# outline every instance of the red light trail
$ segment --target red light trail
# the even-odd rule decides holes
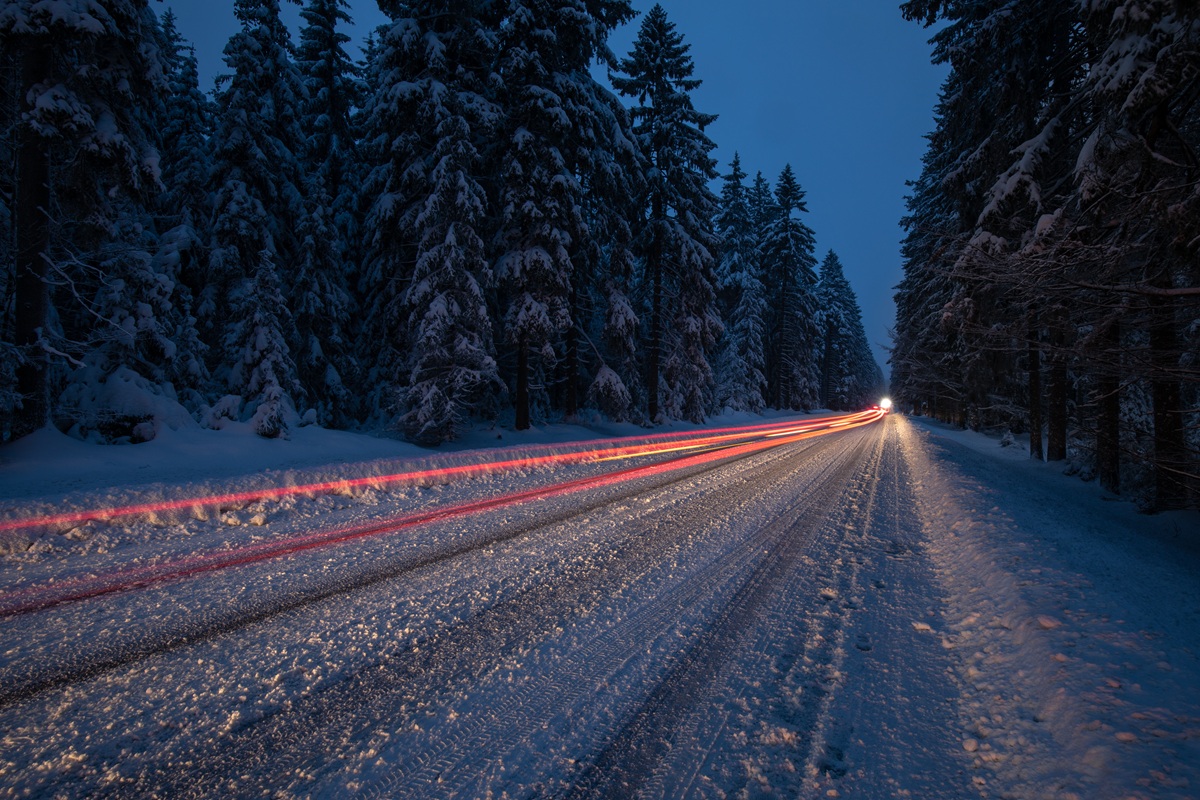
[[[700,450],[661,462],[625,468],[488,499],[466,502],[428,511],[407,514],[367,526],[320,531],[276,541],[255,543],[233,550],[204,553],[156,565],[120,569],[105,575],[78,578],[6,592],[0,595],[0,617],[16,616],[91,598],[290,555],[304,551],[407,529],[415,526],[460,517],[530,501],[555,497],[750,453],[869,424],[881,419],[886,412],[875,410],[849,415],[808,420],[801,424],[789,422],[707,430],[703,436],[690,438],[678,433],[589,442],[590,449],[410,472],[135,505],[0,522],[0,531],[142,515],[171,510],[230,505],[299,494],[312,495],[366,485],[407,485],[552,464],[608,461]],[[619,444],[636,438],[638,444]]]

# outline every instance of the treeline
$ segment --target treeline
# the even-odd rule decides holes
[[[589,411],[649,425],[673,418],[699,421],[719,410],[853,408],[872,401],[881,384],[852,291],[832,251],[818,270],[803,192],[789,165],[772,188],[760,173],[751,184],[735,157],[718,198],[708,186],[718,174],[706,128],[716,117],[696,110],[689,95],[698,85],[688,47],[660,6],[646,14],[632,52],[619,60],[606,44],[610,31],[636,16],[626,0],[379,0],[390,21],[368,37],[362,64],[349,58],[345,0],[306,0],[298,45],[280,19],[279,0],[235,0],[240,28],[223,50],[227,69],[211,97],[199,89],[196,58],[169,12],[159,20],[146,0],[6,0],[0,8],[0,222],[0,422],[7,440],[52,423],[78,436],[112,442],[150,439],[162,425],[248,421],[263,436],[282,436],[298,424],[393,428],[426,445],[454,438],[471,420],[501,419],[520,428]],[[591,76],[596,61],[607,66],[619,97]]]
[[[921,175],[909,200],[892,368],[892,388],[903,405],[962,425],[1028,431],[1034,459],[1065,460],[1112,491],[1136,495],[1150,508],[1174,508],[1196,502],[1200,467],[1200,41],[1200,8],[1193,2],[1159,0],[911,0],[901,7],[907,19],[942,25],[933,38],[935,61],[949,65]]]

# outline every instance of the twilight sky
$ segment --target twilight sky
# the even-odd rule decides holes
[[[808,198],[807,224],[816,232],[818,262],[830,248],[838,253],[859,300],[867,333],[885,373],[888,330],[894,323],[893,288],[901,278],[899,245],[905,181],[918,177],[925,133],[933,128],[932,110],[945,69],[929,65],[928,31],[901,18],[898,0],[659,0],[690,47],[697,77],[705,82],[692,96],[698,110],[720,116],[708,130],[723,175],[736,150],[751,178],[760,169],[773,185],[784,165],[790,162]],[[203,87],[211,87],[214,76],[225,71],[221,50],[237,26],[229,0],[164,0],[163,6],[175,9],[181,34],[195,43]],[[349,32],[357,45],[372,27],[387,21],[373,0],[349,0],[357,30]],[[640,25],[640,17],[612,35],[611,46],[620,57],[628,53]],[[299,22],[299,7],[285,2],[285,15],[296,32]],[[644,14],[656,0],[633,0],[633,7]]]

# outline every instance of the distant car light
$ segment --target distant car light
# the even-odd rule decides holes
[[[890,399],[885,397],[880,401],[879,406],[882,410],[889,411],[892,407],[893,403]]]

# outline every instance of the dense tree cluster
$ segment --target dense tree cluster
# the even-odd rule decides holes
[[[1200,457],[1200,82],[1200,11],[1194,3],[1163,0],[911,0],[901,7],[908,19],[943,24],[933,38],[935,60],[949,66],[921,175],[909,199],[892,372],[893,391],[905,405],[962,425],[1029,430],[1033,458],[1071,461],[1071,467],[1099,477],[1107,489],[1138,494],[1150,507],[1171,508],[1196,502]]]
[[[4,0],[0,16],[0,439],[16,438],[51,423],[78,436],[105,441],[149,440],[163,425],[249,423],[264,437],[286,436],[297,425],[390,427],[425,445],[453,438],[472,420],[504,418],[518,428],[591,410],[621,421],[701,420],[719,410],[850,408],[866,403],[880,387],[853,295],[833,254],[818,277],[802,189],[789,165],[773,190],[761,174],[751,187],[736,157],[719,199],[708,186],[718,175],[706,129],[716,117],[695,109],[690,95],[699,85],[687,44],[659,6],[646,15],[632,53],[619,60],[606,44],[611,30],[635,17],[628,0],[379,0],[390,21],[370,34],[361,65],[348,56],[346,0],[304,0],[298,44],[280,19],[279,0],[235,0],[240,29],[224,48],[225,71],[210,98],[198,86],[196,59],[169,12],[159,20],[147,0]],[[596,63],[607,66],[615,93],[592,77]]]

